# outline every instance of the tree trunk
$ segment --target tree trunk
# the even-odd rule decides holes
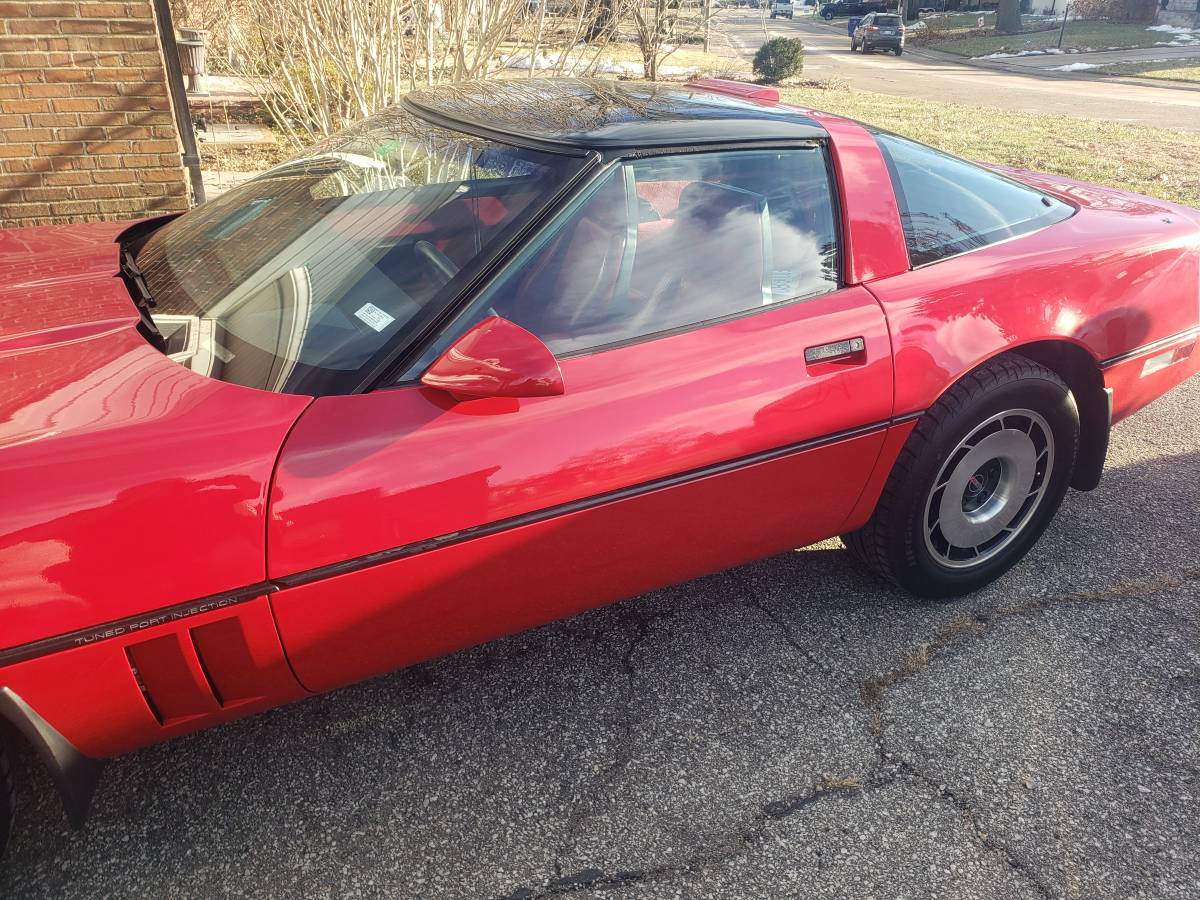
[[[585,39],[588,43],[610,36],[615,24],[615,0],[599,0],[596,13],[585,35]],[[543,0],[542,5],[545,5],[546,0]]]
[[[1015,34],[1021,31],[1020,0],[1000,0],[996,15],[996,21],[995,32],[1002,34]]]

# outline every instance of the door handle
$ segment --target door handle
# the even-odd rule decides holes
[[[853,337],[834,342],[813,346],[805,349],[804,354],[805,362],[809,365],[838,362],[865,362],[865,341],[863,337]]]

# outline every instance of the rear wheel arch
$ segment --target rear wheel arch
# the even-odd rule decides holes
[[[1088,492],[1098,487],[1106,457],[1111,425],[1111,404],[1098,360],[1084,347],[1069,340],[1052,338],[1001,348],[995,356],[1006,353],[1016,354],[1050,369],[1066,383],[1075,399],[1080,419],[1079,446],[1070,488]],[[982,360],[959,373],[934,402],[963,380],[988,364],[994,356]]]
[[[1111,403],[1098,362],[1086,348],[1069,341],[1050,339],[1013,347],[1008,350],[1044,366],[1059,375],[1068,386],[1075,398],[1080,420],[1080,436],[1078,453],[1070,486],[1076,490],[1089,491],[1098,486],[1106,458],[1111,426]]]

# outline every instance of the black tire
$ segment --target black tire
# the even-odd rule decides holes
[[[922,415],[898,457],[870,521],[857,531],[842,537],[845,544],[860,561],[885,580],[923,598],[946,598],[970,593],[997,579],[1024,556],[1051,522],[1068,488],[1078,451],[1079,416],[1073,395],[1058,374],[1024,357],[1006,353],[966,375]],[[1021,477],[1002,474],[1021,470],[1010,460],[988,460],[989,449],[999,441],[990,428],[1018,442],[1026,421],[1030,447],[1024,450],[1024,474],[1034,473],[1021,494]],[[961,548],[942,533],[942,516],[955,528],[986,529],[1000,525],[1002,531],[973,547]],[[996,512],[980,526],[969,520],[987,509],[967,507],[981,496]],[[1003,480],[986,493],[994,462]],[[987,460],[979,471],[965,478],[980,459]],[[1014,486],[1010,492],[1001,491],[1006,477]],[[965,484],[960,513],[958,484]],[[991,444],[976,448],[987,438]]]
[[[13,830],[15,811],[15,785],[11,763],[2,742],[0,742],[0,859],[3,856]]]
[[[902,47],[898,47],[896,48],[895,49],[895,55],[899,57],[900,56],[901,56],[903,52],[903,48]]]

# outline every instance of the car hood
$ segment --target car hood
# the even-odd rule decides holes
[[[139,314],[119,274],[119,246],[116,239],[131,223],[98,223],[85,225],[27,228],[0,231],[0,353],[45,344],[55,344],[135,324]]]
[[[56,636],[91,642],[96,626],[259,583],[265,576],[265,522],[268,485],[282,441],[311,398],[258,391],[216,381],[178,364],[150,345],[135,327],[141,319],[119,273],[117,239],[126,223],[0,231],[0,509],[0,674],[4,650]]]

